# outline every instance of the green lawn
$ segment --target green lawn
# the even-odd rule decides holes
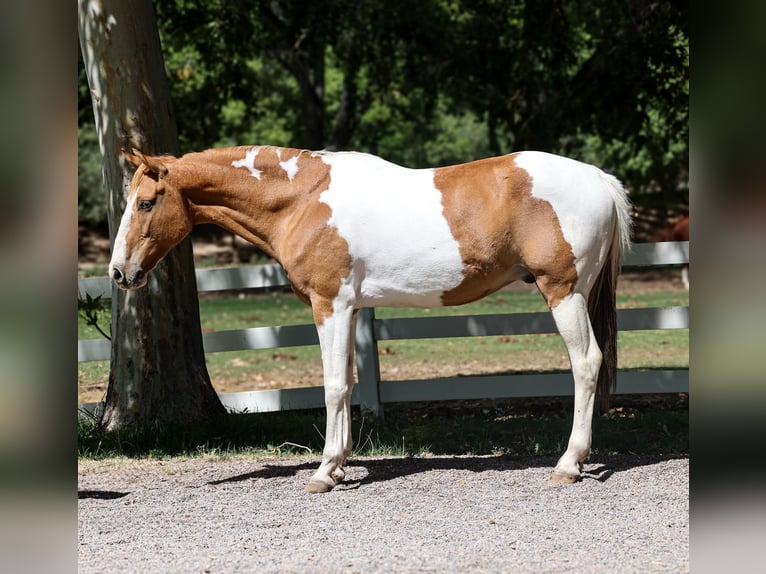
[[[557,334],[543,335],[501,336],[395,341],[382,341],[380,345],[381,375],[384,380],[392,380],[514,371],[569,369],[563,342]],[[316,385],[321,384],[321,363],[317,347],[309,346],[253,351],[240,351],[209,354],[207,358],[211,379],[219,392]],[[202,330],[211,331],[263,326],[304,324],[312,321],[310,308],[288,293],[247,295],[243,298],[227,296],[204,296],[199,300]],[[622,332],[619,337],[620,368],[663,367],[687,367],[689,350],[688,330],[673,330]],[[505,313],[545,311],[546,307],[540,295],[531,289],[499,292],[466,306],[432,309],[376,309],[376,318]],[[678,290],[656,291],[649,290],[618,293],[618,307],[658,307],[688,305],[688,292]],[[101,400],[108,378],[108,361],[79,364],[78,378],[80,402]],[[101,336],[80,317],[78,335],[82,340]],[[100,320],[103,330],[109,331],[108,306]]]
[[[200,316],[203,330],[226,330],[260,326],[304,324],[312,322],[311,309],[289,293],[273,293],[269,294],[248,295],[244,298],[232,297],[204,296],[200,301]],[[460,315],[547,311],[547,307],[539,293],[528,291],[508,291],[498,292],[468,305],[430,309],[406,308],[378,308],[375,312],[377,318]],[[674,290],[618,293],[618,308],[681,306],[688,305],[688,292]],[[80,339],[95,338],[99,336],[95,329],[86,325],[80,318],[78,335]],[[99,323],[106,331],[109,327],[109,317],[106,311]]]

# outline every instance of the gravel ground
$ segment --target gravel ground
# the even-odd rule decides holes
[[[346,482],[327,495],[304,494],[303,485],[318,464],[318,457],[260,459],[241,457],[201,459],[82,461],[79,468],[79,572],[161,573],[166,572],[361,572],[687,572],[689,568],[689,459],[628,456],[601,458],[586,466],[585,480],[575,485],[548,487],[546,481],[556,460],[545,458],[478,457],[356,458],[348,465]]]

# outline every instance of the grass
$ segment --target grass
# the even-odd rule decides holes
[[[379,346],[382,379],[387,380],[420,379],[441,376],[544,370],[568,370],[569,366],[564,346],[558,334],[384,341]],[[321,362],[318,349],[314,346],[252,351],[237,351],[207,355],[207,367],[214,385],[219,392],[321,385]],[[199,301],[202,330],[215,331],[272,325],[306,324],[312,321],[310,308],[288,293],[248,295],[242,299],[230,296],[205,296]],[[688,330],[620,332],[620,364],[622,368],[668,367],[688,367]],[[432,309],[376,309],[377,318],[546,311],[546,307],[540,295],[530,289],[499,292],[467,306]],[[688,292],[676,290],[618,292],[618,307],[662,307],[688,304]],[[101,400],[106,389],[109,368],[108,361],[79,364],[79,394],[81,402]],[[97,338],[99,333],[80,319],[78,334],[80,339]],[[98,323],[109,332],[108,308]]]
[[[275,292],[267,294],[248,295],[243,298],[228,296],[205,296],[200,299],[200,316],[202,328],[209,330],[224,330],[272,325],[288,325],[312,323],[311,309],[289,293]],[[526,312],[546,311],[547,307],[539,294],[531,291],[501,291],[467,305],[434,309],[400,308],[380,308],[375,311],[377,318],[461,315]],[[675,290],[618,293],[618,308],[657,307],[688,305],[688,292]],[[95,329],[87,326],[80,319],[78,334],[80,339],[95,338],[99,336]],[[109,314],[104,312],[99,323],[105,329],[109,328]]]
[[[354,439],[354,456],[493,455],[526,456],[555,456],[564,451],[571,426],[572,399],[556,399],[485,401],[399,405],[387,405],[384,419],[365,417],[355,407],[352,414],[352,431]],[[245,414],[228,415],[205,424],[180,426],[166,425],[101,435],[91,422],[79,423],[79,457],[96,459],[119,456],[160,458],[176,456],[261,456],[321,455],[323,445],[324,413],[317,411],[294,411],[279,413]],[[594,418],[593,455],[628,454],[650,454],[681,455],[688,453],[688,407],[686,396],[648,397],[615,397],[616,408]]]

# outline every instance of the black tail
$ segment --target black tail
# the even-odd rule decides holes
[[[590,294],[588,304],[589,315],[596,340],[602,353],[602,362],[597,382],[596,392],[598,408],[603,412],[609,410],[610,396],[615,387],[617,371],[617,340],[616,301],[617,261],[610,253]]]
[[[591,323],[597,343],[602,353],[602,362],[596,386],[597,404],[602,412],[609,410],[610,396],[616,385],[617,367],[617,338],[616,293],[617,279],[623,254],[630,248],[630,239],[632,223],[630,213],[630,205],[626,192],[618,180],[612,176],[602,172],[602,177],[613,198],[616,218],[612,241],[605,263],[589,296],[588,309]]]

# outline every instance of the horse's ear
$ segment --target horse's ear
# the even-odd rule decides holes
[[[144,154],[139,150],[133,147],[133,155],[125,150],[121,150],[128,160],[136,167],[142,164],[146,166],[149,171],[156,174],[160,177],[164,176],[168,173],[168,169],[159,159]]]
[[[138,168],[142,163],[141,158],[136,155],[132,154],[123,148],[122,147],[121,152],[126,159],[132,164],[134,168]]]

